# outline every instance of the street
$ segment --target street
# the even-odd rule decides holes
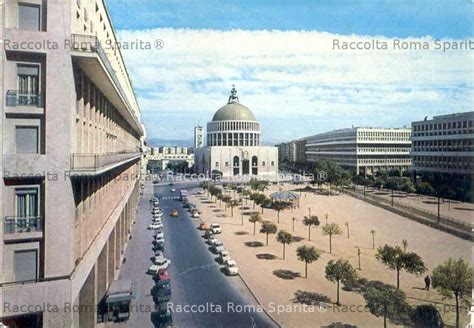
[[[147,185],[139,207],[138,217],[132,233],[132,237],[126,251],[127,260],[120,273],[120,278],[130,278],[134,281],[135,298],[132,303],[132,312],[129,320],[119,325],[130,327],[153,327],[150,318],[150,309],[154,308],[150,290],[154,284],[151,276],[144,274],[151,263],[150,258],[152,254],[152,231],[146,229],[151,220],[149,200],[152,195],[151,188],[156,196],[160,198],[160,205],[164,213],[163,219],[165,239],[165,256],[171,260],[170,268],[172,292],[172,299],[169,305],[173,313],[173,326],[178,327],[273,327],[277,326],[263,312],[259,311],[256,302],[239,276],[228,277],[221,270],[221,266],[215,259],[216,255],[212,254],[197,228],[199,221],[193,220],[177,198],[180,189],[187,189],[194,186],[190,184],[178,184],[172,187],[165,185]],[[169,212],[176,209],[179,213],[178,219],[169,216]],[[176,188],[175,192],[170,192],[171,188]]]

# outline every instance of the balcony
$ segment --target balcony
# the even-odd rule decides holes
[[[101,43],[97,37],[92,35],[72,34],[70,46],[74,56],[82,68],[93,81],[104,93],[114,105],[119,110],[129,123],[137,129],[137,131],[142,131],[140,123],[121,83]]]
[[[102,154],[83,154],[77,153],[71,154],[71,170],[76,174],[80,173],[93,174],[100,174],[114,168],[141,157],[142,153],[137,151],[133,151],[131,152],[110,153]]]
[[[20,93],[16,90],[8,90],[6,94],[6,106],[11,107],[18,107],[22,106],[29,107],[37,107],[44,108],[44,95],[40,94],[24,94]]]
[[[4,240],[6,241],[10,240],[27,239],[35,239],[42,238],[43,234],[44,221],[42,217],[22,217],[8,216],[4,218]]]

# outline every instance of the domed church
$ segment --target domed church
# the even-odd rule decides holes
[[[214,115],[211,122],[207,123],[207,147],[195,149],[195,166],[198,173],[205,173],[210,175],[214,172],[220,172],[222,177],[241,176],[257,176],[276,177],[278,170],[278,151],[276,147],[271,147],[261,146],[261,126],[250,109],[240,103],[235,86],[233,86],[227,104],[218,109]]]

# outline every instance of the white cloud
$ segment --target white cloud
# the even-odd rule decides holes
[[[344,36],[319,32],[295,31],[226,31],[179,29],[161,29],[130,31],[125,30],[118,32],[122,41],[133,41],[140,40],[152,42],[157,39],[164,40],[164,48],[160,50],[124,50],[124,56],[139,96],[145,124],[154,128],[148,135],[173,138],[190,137],[193,123],[204,123],[210,119],[214,111],[225,103],[231,84],[236,83],[242,103],[249,107],[264,124],[272,119],[296,123],[299,117],[315,121],[301,130],[296,126],[290,135],[297,136],[345,126],[349,123],[357,125],[392,126],[409,125],[411,121],[420,119],[427,115],[472,110],[473,88],[473,56],[470,50],[444,52],[437,50],[398,50],[392,48],[393,40],[382,37]],[[333,39],[350,42],[379,40],[388,44],[388,50],[333,50]],[[266,136],[272,140],[281,139],[276,125],[274,131],[268,128]],[[420,39],[407,39],[402,41],[428,42],[432,49],[434,44],[430,37]],[[159,119],[168,120],[161,130]],[[169,116],[174,110],[180,113],[175,117]]]

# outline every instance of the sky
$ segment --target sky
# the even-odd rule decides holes
[[[473,39],[473,24],[474,2],[466,0],[394,1],[359,0],[251,1],[190,1],[134,0],[132,7],[129,0],[107,0],[112,20],[122,45],[125,61],[137,95],[149,138],[172,139],[191,139],[193,134],[193,126],[210,121],[214,112],[226,103],[232,84],[236,85],[240,102],[250,108],[262,125],[263,140],[270,144],[285,141],[338,128],[357,126],[402,127],[428,116],[473,110],[473,49],[438,49],[438,45],[466,47],[468,41]],[[133,47],[134,43],[160,44],[157,48]],[[343,49],[345,44],[367,49]]]

